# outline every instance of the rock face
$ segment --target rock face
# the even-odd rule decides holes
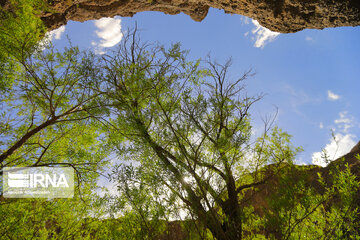
[[[42,13],[42,19],[50,30],[55,29],[65,24],[68,20],[83,21],[105,17],[112,17],[116,15],[125,16],[132,16],[138,12],[149,11],[158,11],[170,14],[177,14],[182,12],[190,16],[194,21],[202,21],[206,16],[210,7],[222,9],[227,13],[244,15],[257,20],[263,26],[273,31],[284,33],[296,32],[306,28],[315,29],[322,29],[327,27],[354,26],[360,25],[360,0],[48,0],[51,7],[51,11]]]
[[[254,213],[260,216],[265,216],[265,210],[277,211],[271,208],[268,200],[278,200],[285,192],[279,191],[285,187],[295,187],[294,183],[303,182],[306,189],[312,188],[317,193],[322,195],[325,191],[323,185],[319,183],[319,179],[318,174],[321,174],[325,184],[329,187],[333,184],[333,177],[337,175],[341,171],[345,170],[347,165],[358,182],[360,181],[360,160],[355,156],[360,155],[360,141],[350,152],[339,158],[333,161],[325,167],[316,166],[312,165],[292,166],[284,171],[286,175],[286,181],[280,181],[276,175],[266,183],[260,186],[255,190],[250,189],[245,193],[245,197],[240,201],[244,207],[250,206],[254,207]],[[278,225],[271,225],[271,224],[262,229],[262,234],[268,235],[271,234],[277,239],[285,239]],[[333,195],[327,202],[323,204],[325,210],[329,210],[332,204],[339,204],[340,199],[337,195]],[[357,189],[353,202],[355,208],[360,209],[360,189]],[[271,174],[273,170],[270,164],[266,168],[266,174]],[[353,219],[354,222],[360,222],[360,215],[357,215],[356,219]],[[360,236],[360,229],[358,229],[354,236]],[[297,195],[298,197],[302,195]]]
[[[326,183],[330,186],[332,177],[330,172],[337,168],[342,171],[348,166],[352,174],[356,176],[357,181],[360,181],[360,160],[355,156],[360,155],[360,141],[358,144],[354,146],[350,152],[339,158],[333,161],[325,167],[318,166],[314,165],[297,165],[292,167],[288,169],[288,174],[293,177],[294,182],[297,182],[299,179],[304,180],[306,186],[313,187],[318,193],[323,194],[324,189],[319,183],[318,173],[319,175],[319,172],[324,179]],[[279,189],[279,182],[276,175],[274,177],[269,179],[267,183],[260,186],[256,192],[252,192],[252,189],[247,193],[251,198],[251,203],[254,207],[256,213],[262,216],[262,208],[267,206],[266,199],[273,194]],[[269,165],[266,170],[265,175],[271,174],[273,170],[271,165]],[[360,207],[360,188],[357,193],[358,202],[357,200],[358,207]]]

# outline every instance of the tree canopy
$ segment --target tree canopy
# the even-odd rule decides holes
[[[210,58],[191,60],[178,43],[167,48],[157,43],[141,42],[136,30],[128,32],[117,47],[105,54],[98,55],[89,50],[81,51],[72,45],[60,51],[50,45],[39,47],[38,42],[44,30],[36,14],[35,2],[13,2],[14,12],[2,10],[3,17],[10,25],[0,24],[1,63],[0,168],[11,167],[70,166],[76,171],[76,193],[73,199],[5,199],[0,196],[0,211],[4,219],[0,224],[0,235],[7,239],[172,239],[171,232],[178,231],[183,239],[317,239],[359,239],[359,179],[350,166],[343,163],[331,166],[329,172],[320,172],[315,166],[301,167],[294,164],[295,157],[302,149],[291,144],[291,136],[275,124],[275,118],[265,119],[263,133],[255,135],[252,126],[251,107],[262,99],[263,95],[248,96],[244,82],[255,75],[249,70],[234,80],[228,77],[231,60],[222,64]],[[106,174],[118,189],[100,197],[97,193],[98,176]]]

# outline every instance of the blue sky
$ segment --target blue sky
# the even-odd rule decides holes
[[[262,128],[260,119],[268,114],[274,114],[278,108],[277,125],[292,135],[294,145],[303,147],[305,151],[297,157],[298,163],[312,163],[315,158],[319,158],[319,152],[323,147],[327,150],[330,156],[335,158],[348,152],[360,139],[360,109],[357,105],[360,101],[360,27],[345,27],[320,30],[305,30],[297,33],[287,34],[280,34],[274,33],[260,26],[254,21],[243,16],[226,14],[222,10],[210,9],[208,16],[201,22],[192,21],[189,16],[182,14],[172,16],[156,12],[149,12],[139,13],[131,18],[118,17],[80,23],[71,21],[65,26],[52,32],[51,36],[56,46],[63,47],[66,43],[65,35],[68,35],[74,45],[78,45],[82,48],[92,48],[100,54],[121,40],[121,32],[134,27],[136,22],[141,32],[141,40],[156,41],[168,46],[172,43],[180,42],[183,49],[190,49],[189,57],[193,59],[204,57],[209,53],[220,62],[232,57],[233,63],[229,77],[237,77],[250,68],[254,69],[256,75],[247,82],[247,89],[250,94],[265,93],[265,98],[252,109],[255,130]],[[331,138],[331,128],[335,134],[338,145]],[[314,163],[323,164],[318,161]]]

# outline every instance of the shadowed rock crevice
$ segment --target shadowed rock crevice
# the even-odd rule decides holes
[[[313,29],[320,29],[328,27],[351,26],[355,26],[360,25],[360,1],[358,0],[261,0],[179,0],[53,0],[49,1],[51,11],[42,13],[42,19],[50,30],[55,29],[65,24],[68,20],[83,21],[105,17],[112,17],[117,15],[127,17],[132,16],[138,12],[151,11],[159,11],[168,14],[178,14],[182,12],[190,16],[194,21],[202,21],[206,16],[210,7],[219,9],[223,9],[226,13],[239,14],[255,19],[263,26],[273,31],[285,33],[297,32],[306,28]]]

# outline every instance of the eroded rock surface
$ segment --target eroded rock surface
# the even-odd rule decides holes
[[[51,29],[55,29],[65,24],[68,20],[83,21],[105,17],[112,17],[116,15],[125,16],[132,16],[138,12],[149,11],[158,11],[170,14],[177,14],[182,12],[190,16],[194,21],[202,21],[206,16],[210,7],[219,9],[223,9],[226,13],[239,14],[255,19],[263,26],[271,30],[284,33],[296,32],[306,28],[319,29],[328,27],[351,26],[355,26],[360,25],[360,0],[188,0],[81,0],[48,0],[53,11],[49,12],[43,13],[42,18],[46,24]]]

